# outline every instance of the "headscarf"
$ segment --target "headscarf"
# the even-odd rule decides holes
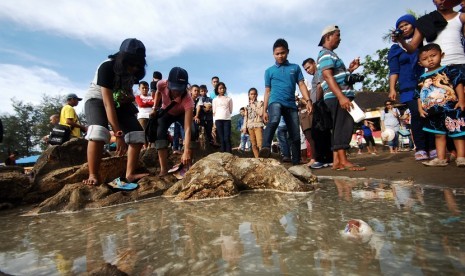
[[[416,19],[413,15],[409,14],[408,14],[401,16],[396,22],[396,29],[398,29],[401,22],[405,21],[412,25],[415,30],[416,26]],[[413,31],[412,34],[408,37],[404,37],[407,39],[411,38],[413,35]]]
[[[396,21],[396,29],[398,29],[401,22],[407,22],[412,25],[412,26],[415,30],[417,24],[416,23],[416,19],[413,15],[409,14],[406,14],[402,16]],[[399,43],[397,43],[392,46],[388,54],[388,60],[399,56],[403,53],[407,52],[405,51],[407,50],[403,49]],[[418,50],[415,51],[415,52],[409,55],[410,59],[410,62],[414,71],[416,71],[415,69],[417,64],[418,58]],[[412,39],[414,31],[411,36],[405,37],[406,40]]]

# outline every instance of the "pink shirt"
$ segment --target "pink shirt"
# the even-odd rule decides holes
[[[185,113],[186,110],[195,108],[194,107],[194,103],[189,93],[188,93],[182,98],[176,98],[175,101],[177,102],[168,112],[168,114],[175,116],[181,115],[181,114]],[[157,84],[157,90],[161,93],[162,97],[162,109],[164,109],[170,104],[172,100],[170,99],[168,86],[166,85],[168,84],[167,80],[160,80]]]

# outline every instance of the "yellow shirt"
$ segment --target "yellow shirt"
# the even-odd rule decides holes
[[[69,126],[71,129],[71,136],[74,137],[81,137],[81,133],[80,128],[76,127],[72,127],[68,124],[66,123],[68,118],[73,120],[72,121],[79,124],[79,121],[76,113],[73,107],[68,104],[67,104],[61,109],[60,118],[60,124],[63,125]]]

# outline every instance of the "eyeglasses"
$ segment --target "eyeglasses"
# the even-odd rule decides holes
[[[386,103],[386,107],[387,106],[393,105],[390,103]]]

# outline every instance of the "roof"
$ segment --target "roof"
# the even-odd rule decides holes
[[[387,92],[376,92],[366,91],[362,91],[360,92],[356,92],[355,96],[355,100],[362,110],[367,111],[376,110],[380,108],[384,108],[384,102],[389,99],[388,97],[389,93]]]

